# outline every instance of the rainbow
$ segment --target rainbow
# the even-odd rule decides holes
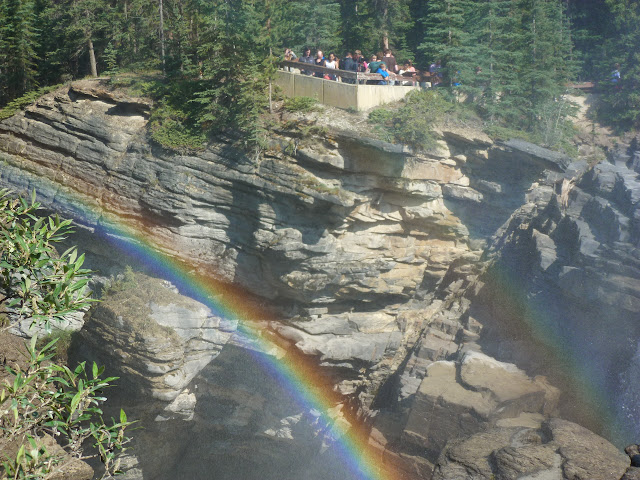
[[[30,177],[30,185],[25,185],[25,191],[56,192],[47,201],[49,207],[82,223],[92,223],[100,218],[100,226],[95,231],[116,247],[140,260],[153,274],[171,281],[182,293],[207,305],[214,314],[226,319],[238,321],[238,333],[258,349],[253,355],[257,362],[287,393],[303,410],[318,415],[314,427],[325,435],[325,439],[330,439],[334,451],[344,467],[340,478],[370,480],[398,480],[407,477],[383,460],[382,452],[370,445],[368,429],[345,408],[341,413],[346,421],[335,421],[335,407],[345,400],[334,392],[316,364],[303,355],[289,349],[288,354],[281,359],[267,353],[274,344],[266,339],[263,331],[256,322],[268,318],[268,314],[258,309],[245,292],[215,280],[214,275],[199,271],[192,265],[163,253],[160,246],[154,243],[153,238],[139,226],[135,227],[131,221],[101,207],[96,200],[81,196],[70,189],[43,177]]]
[[[575,332],[576,328],[569,329],[559,324],[548,314],[546,305],[530,297],[523,289],[521,275],[499,263],[489,270],[482,281],[493,284],[489,290],[495,293],[494,304],[515,312],[509,317],[509,321],[501,323],[501,328],[507,336],[524,337],[549,359],[549,364],[554,366],[555,372],[551,383],[562,386],[562,393],[566,398],[563,402],[571,402],[572,417],[577,419],[579,423],[609,439],[620,448],[635,440],[638,433],[627,419],[623,418],[618,399],[602,385],[603,375],[598,358],[585,358],[584,349],[585,343],[594,339],[584,338],[589,333]]]
[[[91,224],[100,219],[100,226],[96,233],[102,235],[124,252],[136,257],[157,276],[171,280],[183,294],[192,297],[208,306],[217,316],[238,321],[238,332],[258,349],[254,356],[256,363],[278,382],[291,398],[305,410],[319,412],[317,428],[333,440],[332,445],[343,466],[345,479],[393,480],[407,478],[407,472],[402,471],[393,464],[393,458],[370,444],[368,429],[345,408],[342,413],[347,422],[336,422],[332,412],[344,399],[334,392],[316,364],[308,358],[290,349],[285,357],[277,358],[267,353],[273,344],[259,324],[270,315],[253,303],[245,292],[217,281],[214,272],[205,272],[183,261],[162,252],[161,245],[155,244],[146,225],[134,225],[132,221],[101,205],[95,200],[79,195],[69,188],[44,178],[31,177],[30,184],[24,186],[25,191],[56,192],[46,199],[48,204],[65,216]],[[564,389],[571,389],[587,404],[588,426],[607,433],[610,439],[622,436],[631,437],[636,433],[621,425],[616,411],[615,402],[594,379],[598,375],[592,371],[593,364],[580,357],[579,346],[570,348],[569,343],[550,322],[543,305],[523,301],[520,314],[514,318],[518,321],[513,327],[539,343],[564,372],[564,378],[571,381],[574,385],[564,385]],[[493,270],[494,290],[501,294],[498,304],[505,301],[514,302],[527,296],[519,290],[517,273],[498,268]]]

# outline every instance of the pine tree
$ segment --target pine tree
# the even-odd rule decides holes
[[[603,83],[607,86],[603,100],[605,108],[600,112],[603,118],[625,129],[640,126],[640,5],[637,1],[629,0],[607,0],[607,4],[612,11],[615,29],[615,36],[610,40],[608,52],[610,56],[601,68]],[[615,67],[616,62],[620,64],[621,80],[619,84],[614,86],[611,82],[610,73]]]
[[[71,43],[75,50],[75,55],[79,56],[85,52],[88,56],[88,66],[90,74],[94,77],[98,75],[96,45],[105,46],[111,38],[113,25],[115,21],[114,12],[109,4],[103,0],[70,0],[69,3],[62,3],[60,7],[64,9],[67,41]]]
[[[37,38],[34,26],[36,21],[33,0],[0,0],[0,104],[5,103],[23,94],[35,86],[36,71],[35,64],[36,58]]]
[[[466,65],[462,66],[461,78],[463,91],[471,97],[489,123],[493,125],[499,118],[508,119],[518,117],[511,104],[511,92],[515,92],[518,75],[517,65],[521,63],[522,52],[514,47],[521,44],[519,24],[512,0],[480,0],[470,7],[466,27],[471,33],[468,38],[469,43],[466,47]]]
[[[416,55],[408,46],[407,36],[414,23],[411,14],[411,0],[343,0],[341,10],[343,39],[346,48],[350,50],[358,49],[368,54],[380,52],[386,48],[390,48],[399,59],[412,58]]]
[[[36,46],[37,66],[37,82],[42,86],[60,83],[64,74],[75,72],[71,59],[73,53],[65,35],[63,12],[52,0],[35,0],[36,23],[35,28],[38,35],[38,42]]]
[[[446,81],[450,85],[458,79],[461,69],[465,69],[468,49],[467,47],[471,44],[471,38],[465,28],[466,18],[469,11],[470,3],[464,0],[435,0],[428,3],[426,15],[421,21],[425,27],[424,41],[419,47],[431,61],[440,60],[443,66],[443,71]]]
[[[342,46],[342,40],[340,34],[340,6],[337,2],[329,0],[319,0],[315,2],[301,1],[290,2],[287,21],[290,25],[290,31],[283,35],[283,40],[294,49],[301,50],[306,46],[321,49],[326,53],[331,52],[338,54]]]

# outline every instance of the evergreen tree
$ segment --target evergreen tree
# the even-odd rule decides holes
[[[33,0],[0,0],[0,104],[5,103],[23,94],[36,85],[36,70],[35,66],[36,58],[37,38],[34,26],[36,19]]]
[[[431,61],[440,60],[443,66],[443,73],[449,85],[457,81],[461,69],[467,70],[468,48],[471,44],[471,38],[465,28],[466,19],[470,8],[470,3],[464,0],[435,0],[428,3],[425,17],[421,20],[425,28],[424,41],[419,47]]]
[[[380,52],[386,48],[393,50],[395,56],[401,59],[414,57],[416,55],[408,47],[407,35],[414,23],[410,12],[410,0],[357,0],[353,1],[343,0],[341,10],[343,35],[345,47],[350,50],[358,49],[368,54]]]
[[[491,125],[500,118],[510,122],[519,116],[512,101],[512,93],[516,91],[519,77],[517,65],[521,64],[522,52],[514,46],[522,44],[518,18],[514,2],[510,0],[481,0],[470,6],[467,27],[472,34],[468,38],[470,44],[466,45],[466,64],[461,68],[462,89],[475,101],[481,112]]]
[[[75,67],[72,63],[73,52],[71,50],[65,34],[63,10],[56,5],[53,0],[35,0],[36,24],[35,29],[38,35],[38,43],[36,47],[36,55],[38,59],[37,68],[37,81],[42,86],[60,83],[64,74],[70,74],[75,72]]]
[[[116,18],[110,4],[102,0],[71,0],[67,3],[60,4],[65,12],[64,21],[65,19],[67,40],[74,48],[76,57],[86,53],[88,57],[88,63],[89,73],[94,77],[98,75],[96,45],[106,46],[114,32],[112,28]]]
[[[578,79],[591,81],[599,79],[602,75],[603,59],[608,65],[604,72],[609,73],[610,63],[610,56],[615,50],[610,39],[614,38],[614,24],[611,11],[606,0],[565,0],[568,19],[570,23],[570,34],[574,47],[571,53],[571,58],[579,64]]]
[[[625,129],[640,126],[640,5],[637,1],[629,0],[607,0],[607,4],[612,11],[615,34],[609,43],[609,64],[604,64],[601,70],[603,83],[607,86],[603,100],[605,108],[600,112],[605,119]],[[618,84],[612,84],[610,75],[616,63],[620,64],[621,80]]]
[[[301,1],[292,1],[287,10],[287,22],[290,26],[290,31],[281,36],[286,45],[299,51],[306,46],[322,49],[326,54],[331,51],[339,55],[342,44],[340,33],[340,6],[337,2],[329,0],[319,0],[315,2]]]

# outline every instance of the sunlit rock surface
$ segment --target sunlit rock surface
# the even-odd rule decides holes
[[[420,153],[348,131],[331,131],[316,138],[303,138],[297,132],[275,129],[267,149],[257,156],[247,156],[223,137],[198,154],[180,154],[161,149],[147,138],[149,102],[114,93],[98,81],[82,81],[48,95],[19,115],[0,122],[0,185],[20,191],[35,188],[45,208],[75,219],[82,227],[76,239],[103,277],[118,273],[126,263],[143,270],[146,259],[126,254],[113,255],[123,222],[163,252],[224,283],[242,287],[271,310],[263,323],[283,341],[271,353],[282,356],[291,347],[315,359],[333,381],[334,388],[371,417],[371,443],[408,478],[429,478],[434,464],[437,478],[486,478],[492,478],[570,478],[568,473],[591,469],[590,459],[562,452],[548,436],[551,415],[580,416],[564,407],[558,389],[570,375],[588,378],[621,402],[606,406],[636,431],[640,397],[634,379],[639,368],[637,315],[640,310],[638,143],[616,148],[608,162],[590,165],[521,141],[496,143],[476,130],[457,127],[440,127],[437,148]],[[138,413],[154,426],[141,442],[169,442],[139,455],[140,465],[130,465],[151,478],[202,478],[209,460],[219,462],[219,478],[249,478],[271,461],[274,465],[263,478],[276,478],[287,467],[293,478],[332,478],[331,447],[313,431],[313,414],[275,394],[272,383],[260,390],[258,378],[233,361],[256,349],[249,339],[231,336],[234,326],[212,315],[203,304],[168,301],[173,288],[160,284],[163,300],[142,300],[138,312],[126,317],[111,300],[93,310],[83,335],[87,349],[118,366],[137,387],[164,403]],[[585,370],[556,375],[557,353],[584,360]],[[175,446],[208,441],[212,448],[181,455]],[[457,446],[468,440],[483,447],[470,459]],[[272,457],[274,441],[293,458]],[[162,456],[165,469],[149,460],[151,453]],[[239,474],[236,463],[253,454]],[[242,449],[235,449],[229,438],[241,439]],[[227,361],[215,356],[228,351]]]
[[[123,381],[135,391],[161,400],[175,401],[167,407],[170,412],[190,417],[189,406],[193,401],[187,392],[182,391],[206,365],[219,354],[236,329],[238,323],[215,316],[205,305],[177,293],[172,285],[167,282],[133,273],[129,279],[113,286],[103,299],[91,312],[90,317],[81,333],[77,356],[97,361],[123,377]]]

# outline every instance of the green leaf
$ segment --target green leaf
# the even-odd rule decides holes
[[[126,414],[122,408],[120,411],[120,423],[124,424],[127,423],[127,418]]]
[[[24,456],[25,452],[25,445],[23,444],[18,451],[16,457],[16,464],[20,464]]]
[[[76,410],[78,404],[82,398],[83,394],[83,391],[78,391],[74,396],[71,401],[69,415],[73,414]]]

